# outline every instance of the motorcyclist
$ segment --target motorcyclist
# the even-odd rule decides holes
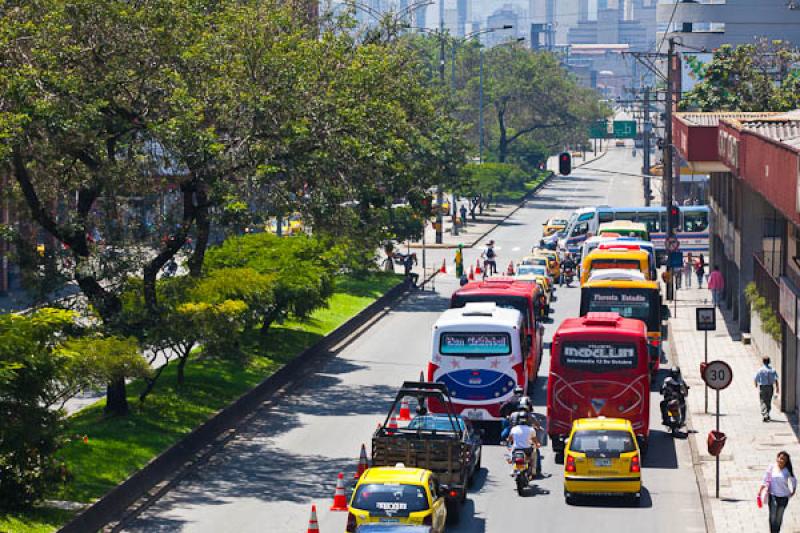
[[[567,270],[575,271],[576,265],[571,253],[566,253],[566,254],[561,266],[561,274],[560,285],[563,286],[566,280],[565,274]]]
[[[518,386],[514,389],[512,398],[511,398],[501,405],[500,411],[502,430],[500,436],[502,440],[506,440],[508,437],[510,429],[511,429],[510,420],[511,415],[520,409],[520,403],[523,398],[524,391],[522,387]]]
[[[511,419],[514,424],[509,434],[509,443],[508,447],[512,456],[515,450],[522,450],[528,458],[529,462],[532,460],[532,454],[535,448],[538,456],[538,450],[540,443],[537,437],[535,426],[532,427],[531,423],[539,425],[527,410],[522,409],[512,415]],[[540,474],[540,467],[541,461],[537,461],[537,469],[536,474]]]
[[[661,387],[661,393],[663,398],[660,403],[661,412],[663,425],[667,425],[667,410],[669,401],[673,399],[677,399],[680,406],[680,425],[684,426],[686,418],[686,398],[689,388],[683,379],[679,367],[675,367],[670,370],[669,375],[664,380]]]

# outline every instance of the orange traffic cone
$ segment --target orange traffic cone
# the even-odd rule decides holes
[[[403,398],[400,409],[399,414],[398,421],[407,422],[411,420],[410,413],[409,403],[407,398]]]
[[[387,434],[391,435],[395,433],[398,428],[397,419],[396,415],[392,415],[390,419],[389,423],[387,427]]]
[[[447,272],[446,267],[446,262],[444,259],[441,268],[439,269],[439,273],[445,273]]]
[[[471,265],[468,276],[468,280],[473,281],[475,280],[475,276],[473,267]]]
[[[345,493],[343,479],[343,473],[340,472],[338,475],[333,504],[330,508],[331,511],[347,511],[348,509]]]
[[[507,275],[512,276],[513,276],[515,272],[513,262],[510,262],[508,267],[507,270]]]
[[[359,461],[357,471],[354,476],[354,479],[359,479],[360,477],[369,466],[366,451],[365,446],[362,442],[362,444]]]
[[[311,515],[309,519],[309,525],[308,523],[307,533],[319,533],[319,528],[316,511],[316,506],[312,504]]]
[[[480,265],[480,261],[478,260],[476,260],[475,274],[479,275],[482,274],[482,269]]]

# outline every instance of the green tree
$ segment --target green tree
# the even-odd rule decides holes
[[[800,84],[798,77],[800,73],[795,66],[800,58],[798,51],[782,41],[759,40],[755,43],[736,46],[724,45],[715,50],[711,61],[704,66],[702,81],[684,95],[681,101],[681,108],[685,110],[710,111],[740,111],[747,112],[770,111],[785,111],[796,109],[800,100],[797,89]]]

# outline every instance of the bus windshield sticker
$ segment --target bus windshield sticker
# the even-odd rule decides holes
[[[635,368],[638,362],[636,346],[627,344],[585,343],[570,343],[564,345],[562,349],[561,362],[566,367],[598,372]]]
[[[609,269],[613,268],[630,269],[639,269],[640,265],[638,261],[620,260],[596,260],[591,262],[591,269]]]
[[[444,355],[505,355],[511,353],[510,340],[510,336],[505,333],[444,333],[441,335],[440,348],[440,352]]]
[[[645,295],[639,294],[613,293],[592,293],[592,302],[605,303],[617,303],[640,304],[648,304],[648,299]]]

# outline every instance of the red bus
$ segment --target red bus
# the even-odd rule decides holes
[[[547,394],[548,431],[554,451],[562,452],[574,420],[582,418],[602,416],[629,419],[645,450],[649,433],[650,393],[650,371],[646,324],[640,320],[624,318],[616,313],[588,313],[585,317],[565,319],[553,336]]]
[[[518,281],[510,277],[495,277],[480,281],[470,282],[459,289],[451,297],[451,308],[460,308],[471,302],[494,302],[497,306],[518,310],[523,316],[527,338],[528,354],[526,359],[524,372],[527,377],[526,391],[533,388],[542,359],[543,349],[543,325],[537,321],[544,304],[539,297],[542,289],[534,283]]]

